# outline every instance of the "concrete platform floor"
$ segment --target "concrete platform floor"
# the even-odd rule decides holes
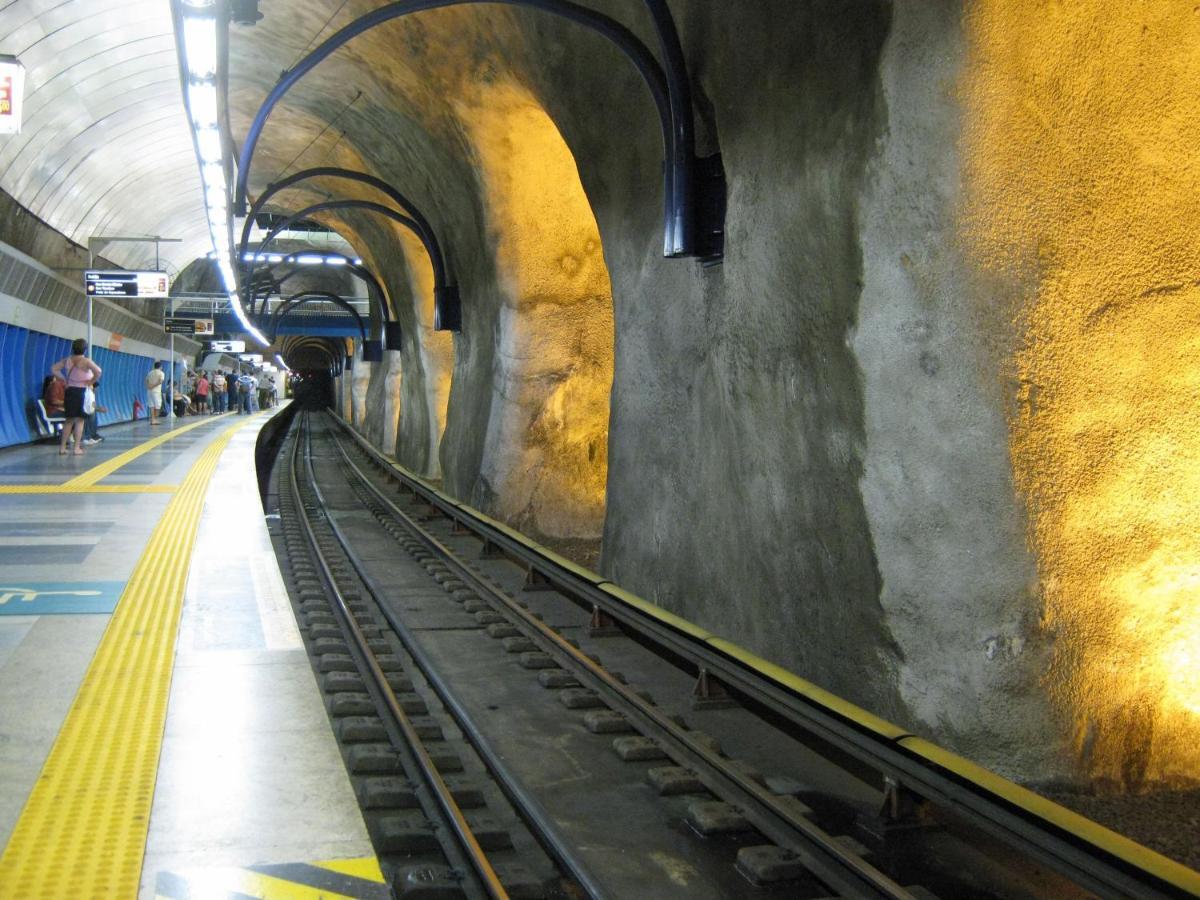
[[[235,432],[219,458],[204,500],[188,575],[139,894],[142,898],[244,893],[260,896],[283,895],[289,873],[329,873],[310,864],[331,860],[362,860],[340,866],[374,881],[372,851],[298,634],[259,505],[254,455],[256,437],[274,409]],[[112,616],[111,612],[173,494],[138,492],[138,486],[178,485],[208,446],[239,419],[214,418],[134,459],[97,482],[134,492],[18,494],[4,495],[0,523],[0,845],[7,844]],[[82,457],[59,457],[55,444],[32,445],[0,451],[0,485],[61,484],[167,430],[140,423],[102,430],[109,438]]]

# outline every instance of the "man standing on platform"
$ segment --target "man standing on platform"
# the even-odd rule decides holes
[[[152,369],[144,379],[144,384],[147,391],[147,407],[150,413],[150,425],[159,425],[158,416],[163,404],[161,387],[165,379],[165,375],[160,361],[155,361]]]

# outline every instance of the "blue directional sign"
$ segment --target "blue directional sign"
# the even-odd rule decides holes
[[[112,613],[126,585],[124,581],[82,582],[0,582],[0,615],[28,615],[106,613]]]

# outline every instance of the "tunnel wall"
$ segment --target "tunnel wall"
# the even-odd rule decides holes
[[[489,466],[529,429],[491,427],[507,398],[505,319],[517,299],[486,153],[498,125],[480,128],[479,102],[499,86],[525,93],[551,120],[571,154],[598,231],[612,294],[613,349],[601,570],[613,580],[949,747],[1021,779],[1106,780],[1130,787],[1194,775],[1200,725],[1195,653],[1187,649],[1197,618],[1186,467],[1191,447],[1190,273],[1194,181],[1196,18],[1180,4],[1114,17],[1097,1],[1077,4],[768,0],[749,5],[674,0],[694,93],[699,153],[721,153],[728,184],[725,261],[717,268],[661,259],[661,135],[639,76],[603,41],[533,12],[486,7],[434,11],[379,30],[322,68],[323,80],[291,95],[262,168],[278,169],[316,137],[316,152],[362,165],[398,183],[435,222],[464,295],[464,332],[454,338],[448,405],[430,387],[408,390],[413,373],[441,383],[451,361],[445,341],[431,354],[428,330],[408,329],[396,453],[429,469],[441,415],[446,427],[437,452],[447,490],[494,513],[515,515]],[[267,17],[235,79],[244,95],[235,133],[287,60],[269,49],[285,33]],[[655,44],[638,0],[596,0],[593,5]],[[340,136],[286,128],[338,119]],[[351,2],[345,20],[370,6]]]

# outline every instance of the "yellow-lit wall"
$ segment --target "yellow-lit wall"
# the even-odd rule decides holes
[[[1017,298],[1011,313],[1019,347],[1008,374],[1018,385],[1010,416],[1012,466],[1028,507],[1030,541],[1038,561],[1044,612],[1041,626],[1053,640],[1053,661],[1044,682],[1072,737],[1082,770],[1093,778],[1131,786],[1200,774],[1200,16],[1193,3],[1005,0],[966,3],[969,49],[963,92],[964,207],[962,232],[979,272]]]
[[[613,375],[613,319],[611,290],[596,222],[579,180],[574,158],[548,115],[522,87],[496,81],[478,88],[478,94],[459,104],[458,111],[468,131],[483,183],[488,227],[503,304],[499,317],[492,399],[482,474],[496,505],[495,513],[546,535],[561,537],[599,537],[604,519],[610,389]]]

